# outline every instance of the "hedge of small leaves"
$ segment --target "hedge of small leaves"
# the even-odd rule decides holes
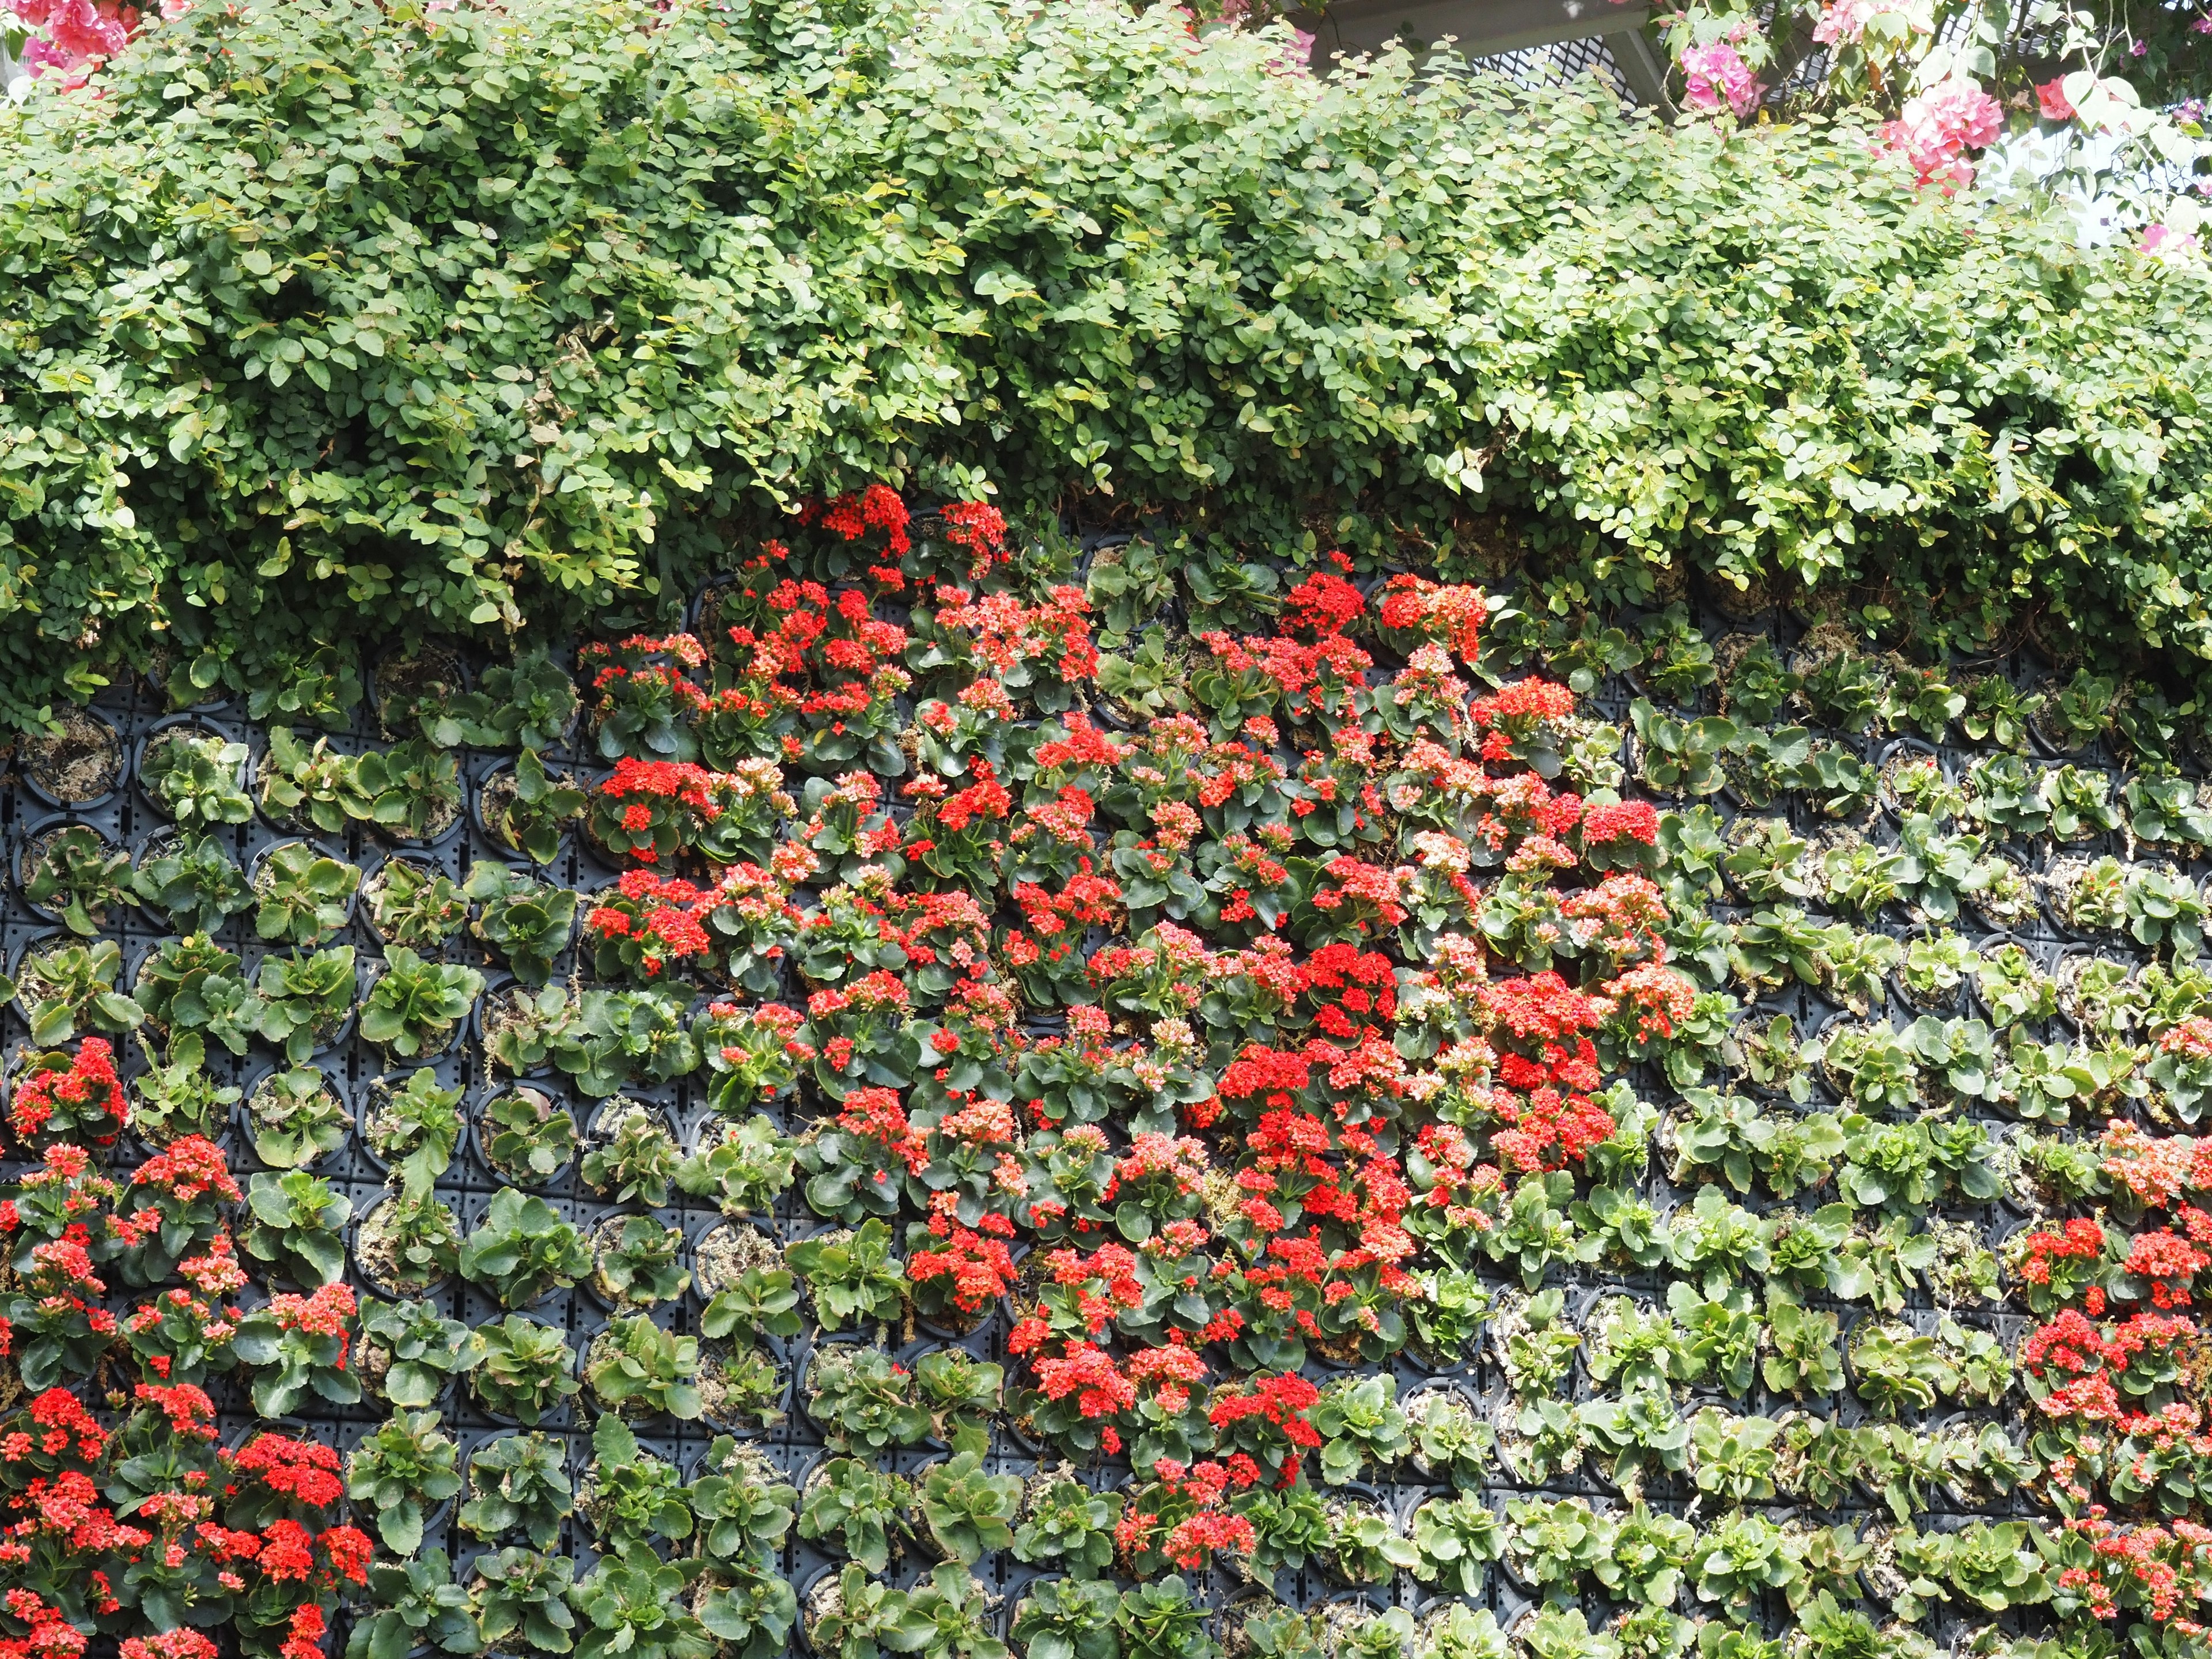
[[[878,481],[957,499],[994,485],[1006,509],[1176,510],[1206,567],[1341,549],[1377,570],[1407,542],[1526,553],[1563,609],[1648,599],[1668,570],[1690,567],[1781,593],[1809,585],[1911,626],[1928,647],[2000,648],[2026,625],[2154,667],[2186,703],[2207,656],[2203,265],[2079,247],[2074,228],[1927,188],[1852,123],[1663,127],[1584,88],[1516,103],[1499,84],[1400,60],[1322,82],[1294,70],[1281,34],[1190,33],[1176,8],[826,0],[703,6],[544,0],[491,6],[290,0],[194,8],[146,30],[80,94],[52,89],[0,112],[10,181],[0,214],[0,718],[21,729],[149,664],[191,696],[224,688],[272,718],[359,690],[362,641],[637,624],[659,631],[737,534],[768,534],[789,506]]]

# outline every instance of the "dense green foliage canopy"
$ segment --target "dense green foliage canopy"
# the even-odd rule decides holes
[[[1395,64],[1322,82],[1283,69],[1269,36],[1188,37],[1173,10],[963,0],[744,0],[660,10],[639,0],[520,0],[424,14],[416,0],[241,0],[149,32],[84,94],[40,94],[0,118],[9,178],[0,223],[0,715],[15,723],[164,647],[202,684],[295,675],[312,642],[625,619],[665,604],[799,498],[883,478],[927,497],[995,487],[1008,510],[1169,508],[1239,543],[1292,550],[1311,536],[1393,562],[1474,521],[1508,526],[1559,592],[1631,592],[1662,564],[1931,589],[1960,638],[2039,612],[2094,637],[2212,660],[2203,384],[2212,328],[2203,276],[2120,251],[2078,252],[2057,228],[1924,191],[1850,127],[1662,128],[1572,94],[1516,107],[1499,89]]]

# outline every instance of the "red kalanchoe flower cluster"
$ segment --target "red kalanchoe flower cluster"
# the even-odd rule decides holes
[[[105,1038],[86,1037],[74,1059],[65,1065],[51,1065],[31,1072],[16,1085],[9,1098],[9,1120],[17,1143],[28,1147],[51,1130],[97,1147],[111,1146],[129,1121],[129,1105],[115,1069],[112,1047]]]

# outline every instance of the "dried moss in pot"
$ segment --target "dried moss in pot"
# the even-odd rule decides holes
[[[91,937],[110,924],[133,897],[130,856],[92,826],[64,823],[40,833],[27,843],[18,866],[24,901],[82,937]]]
[[[693,1250],[693,1266],[701,1297],[709,1300],[735,1285],[744,1273],[750,1269],[774,1270],[783,1267],[783,1253],[772,1237],[761,1228],[744,1221],[728,1220],[716,1224],[702,1236]]]
[[[462,1237],[452,1211],[431,1193],[401,1193],[386,1197],[365,1215],[356,1231],[354,1255],[363,1275],[388,1294],[420,1296],[441,1283],[455,1270]]]
[[[84,805],[106,797],[118,785],[123,769],[123,748],[115,727],[85,709],[64,707],[57,716],[58,732],[24,736],[17,741],[16,753],[21,770],[27,781],[59,805]]]

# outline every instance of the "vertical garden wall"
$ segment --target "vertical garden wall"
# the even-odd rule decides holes
[[[2114,764],[2116,685],[2027,656],[1917,668],[1836,619],[1700,599],[1560,630],[1453,574],[1193,563],[1167,533],[1007,538],[994,510],[956,505],[917,520],[885,489],[814,506],[701,589],[683,630],[503,660],[432,645],[379,662],[353,720],[134,684],[16,746],[9,811],[5,1505],[8,1651],[471,1653],[1085,1655],[1989,1655],[2187,1648],[2204,1582],[2202,1144],[2191,1133],[2212,1073],[2212,971],[2200,960],[2212,811],[2190,771]],[[1236,581],[1259,597],[1241,619],[1207,597]]]

